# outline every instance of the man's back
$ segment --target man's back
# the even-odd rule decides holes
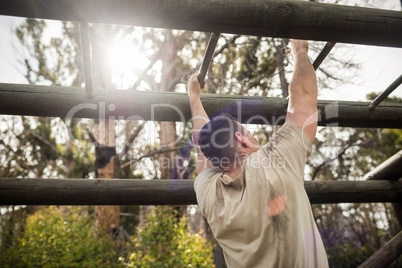
[[[299,127],[289,121],[274,135],[269,143],[247,158],[239,175],[234,179],[222,174],[221,170],[217,168],[207,169],[198,176],[195,183],[195,188],[198,203],[203,214],[207,219],[216,238],[224,250],[225,258],[229,267],[328,267],[326,253],[313,218],[309,201],[303,185],[303,179],[305,160],[311,145],[307,139],[303,143],[303,132]]]

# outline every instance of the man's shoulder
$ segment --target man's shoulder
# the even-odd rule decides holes
[[[206,216],[205,211],[205,204],[209,189],[218,176],[220,176],[221,171],[217,168],[209,168],[200,173],[196,178],[194,184],[194,190],[196,194],[196,196],[197,202],[200,208],[202,215]]]
[[[275,151],[280,150],[288,153],[295,150],[299,150],[307,156],[311,151],[311,142],[300,127],[291,121],[287,121],[284,125],[281,126],[278,130],[274,132],[271,138],[268,143],[261,147],[263,151]]]
[[[221,170],[218,168],[209,168],[200,173],[196,178],[194,184],[194,189],[196,192],[202,188],[206,187],[213,179],[214,178],[220,174],[221,174]]]

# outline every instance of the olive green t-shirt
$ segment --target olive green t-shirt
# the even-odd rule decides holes
[[[328,267],[327,256],[313,216],[309,200],[304,188],[303,181],[304,169],[307,156],[311,149],[310,141],[296,124],[288,122],[272,135],[270,142],[254,153],[247,157],[243,164],[240,174],[234,179],[224,174],[217,168],[211,168],[204,171],[196,178],[194,186],[200,210],[207,220],[215,237],[223,249],[226,262],[229,267]]]

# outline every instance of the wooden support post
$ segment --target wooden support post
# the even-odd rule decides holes
[[[373,110],[385,99],[397,88],[402,84],[402,73],[387,89],[370,103],[368,107],[369,107],[370,110]]]
[[[136,120],[171,121],[185,121],[190,120],[191,116],[187,94],[167,92],[148,92],[129,90],[95,90],[100,93],[90,98],[86,98],[86,91],[81,88],[4,84],[0,84],[0,114],[72,118],[98,118]],[[328,126],[386,128],[399,128],[402,124],[402,105],[397,103],[385,103],[372,112],[367,108],[368,102],[326,101],[319,100],[317,105],[319,113],[319,126]],[[202,94],[201,99],[208,115],[211,116],[219,112],[225,111],[232,112],[236,117],[241,114],[240,122],[245,123],[273,124],[279,125],[284,123],[287,105],[285,99],[279,98],[272,98],[218,95],[214,94]]]
[[[219,39],[220,35],[220,33],[212,33],[210,37],[208,42],[207,47],[199,72],[198,77],[197,77],[200,84],[201,88],[204,88],[204,80],[206,76],[209,67],[212,61],[217,43]]]
[[[112,178],[116,178],[119,174],[118,165],[118,155],[116,155],[115,132],[115,122],[112,120],[100,120],[95,126],[95,137],[97,142],[96,147],[95,173],[96,173],[97,180],[107,180]],[[95,222],[96,229],[99,231],[104,231],[106,234],[112,229],[119,225],[119,215],[120,207],[109,203],[109,205],[103,205],[95,206],[95,213],[96,217]]]
[[[80,29],[82,53],[84,70],[84,76],[86,92],[88,96],[92,96],[93,94],[93,87],[92,66],[91,56],[90,39],[89,27],[88,23],[80,23],[79,25]]]
[[[111,179],[32,179],[0,178],[0,205],[182,205],[197,204],[193,185],[195,180],[143,180]],[[390,202],[402,202],[402,181],[337,181],[319,182],[305,181],[305,188],[311,203],[315,203]]]
[[[378,268],[387,267],[393,262],[401,255],[402,255],[402,231],[399,233],[380,249],[369,258],[361,265],[360,264],[359,268]]]
[[[237,0],[207,0],[203,1],[183,0],[60,0],[13,0],[11,1],[0,1],[0,15],[4,15],[61,20],[112,24],[133,25],[149,27],[177,29],[195,31],[229,33],[247,35],[267,36],[281,38],[292,38],[333,42],[402,47],[402,14],[398,11],[394,11],[302,1],[292,0],[255,0],[251,1]]]

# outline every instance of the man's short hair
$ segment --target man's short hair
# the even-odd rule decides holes
[[[229,114],[221,114],[211,119],[207,124],[206,123],[200,132],[199,136],[198,143],[202,152],[206,158],[210,160],[213,166],[221,166],[233,162],[235,158],[237,150],[235,144],[235,132],[239,132],[244,135],[244,131],[241,125],[234,117]]]

